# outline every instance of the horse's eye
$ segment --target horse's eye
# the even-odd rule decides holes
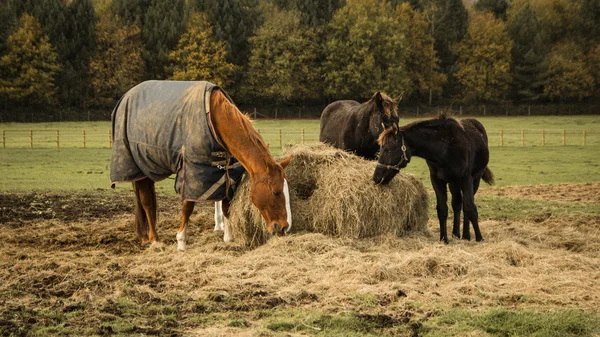
[[[280,192],[272,191],[272,194],[275,196],[279,196],[280,194]]]

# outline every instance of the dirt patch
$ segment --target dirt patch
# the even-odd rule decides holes
[[[549,185],[523,186],[516,186],[482,189],[478,191],[478,195],[490,195],[539,200],[558,202],[569,202],[600,203],[600,183],[587,183],[583,184],[571,184]]]

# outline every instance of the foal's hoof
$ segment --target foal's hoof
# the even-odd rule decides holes
[[[483,242],[484,240],[484,238],[482,237],[478,238],[476,238],[476,241],[479,242]]]
[[[448,238],[440,238],[440,241],[444,242],[445,244],[449,244],[449,242]]]

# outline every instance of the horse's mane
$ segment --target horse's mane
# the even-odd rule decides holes
[[[249,142],[253,144],[252,148],[257,149],[262,152],[263,149],[266,154],[269,154],[268,147],[261,136],[252,125],[252,122],[247,115],[241,112],[225,95],[221,90],[217,90],[211,98],[213,99],[216,106],[220,106],[224,109],[229,120],[228,125],[240,125],[243,131],[239,132],[247,137]],[[266,164],[270,164],[268,158],[272,158],[270,155],[264,156]]]
[[[401,127],[402,132],[407,129],[422,128],[432,128],[445,125],[457,125],[460,129],[465,130],[461,122],[453,117],[446,111],[441,111],[437,117],[431,119],[413,122]]]
[[[378,139],[378,144],[385,144],[389,142],[391,138],[395,137],[398,131],[404,131],[410,129],[433,128],[445,125],[455,125],[464,131],[464,127],[460,121],[454,118],[448,113],[446,111],[442,111],[434,118],[426,120],[416,121],[408,124],[401,127],[395,124],[391,127],[384,130],[380,135]]]

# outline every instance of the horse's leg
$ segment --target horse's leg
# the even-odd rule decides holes
[[[144,218],[136,217],[136,230],[141,237],[143,243],[149,243],[153,244],[158,242],[158,236],[156,232],[156,221],[157,203],[156,199],[155,186],[153,181],[147,178],[134,182],[134,188],[136,195],[136,204],[139,203],[143,209]],[[135,214],[142,213],[140,208]],[[145,231],[147,233],[146,237],[142,236]]]
[[[430,175],[432,184],[436,195],[437,203],[436,209],[440,225],[440,241],[443,241],[448,244],[447,229],[446,223],[448,214],[447,197],[447,183],[444,181],[436,178],[432,172]]]
[[[465,215],[472,223],[476,238],[476,241],[482,241],[483,239],[478,224],[478,213],[477,208],[474,202],[474,185],[473,178],[470,176],[463,180],[462,186],[463,192],[463,210]],[[469,228],[463,228],[463,239],[470,240],[470,234],[468,230],[465,234],[465,230]]]
[[[224,242],[229,242],[233,241],[233,237],[231,227],[231,225],[228,219],[229,215],[229,212],[230,202],[227,198],[222,201],[223,221],[223,228],[224,234],[223,238]]]
[[[215,207],[214,218],[215,224],[214,231],[222,231],[223,229],[223,222],[224,222],[223,218],[222,201],[219,201],[215,202]]]
[[[453,212],[453,230],[452,232],[454,237],[460,238],[460,216],[462,209],[462,194],[460,186],[457,182],[450,182],[449,186],[452,197],[452,202],[451,200]]]
[[[465,238],[465,235],[469,240],[470,238],[470,219],[465,214],[464,218],[463,227],[463,238]],[[473,181],[473,195],[475,195],[479,187],[481,178],[475,178]]]
[[[185,200],[182,205],[182,218],[180,227],[176,236],[178,247],[176,248],[180,251],[184,251],[186,247],[186,227],[189,221],[189,219],[193,211],[195,204],[194,202]]]

